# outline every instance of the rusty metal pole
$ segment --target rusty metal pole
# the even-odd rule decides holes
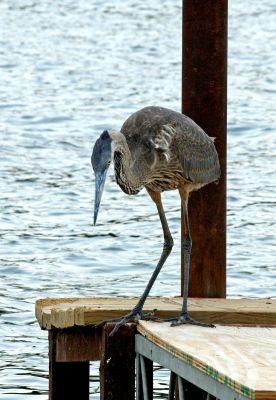
[[[227,125],[227,0],[183,0],[182,77],[182,112],[193,119],[211,136],[216,137],[215,145],[218,150],[222,173],[219,185],[211,184],[196,192],[192,193],[189,204],[189,213],[193,245],[190,272],[189,297],[226,297],[226,149]],[[182,271],[182,289],[183,287],[183,253],[181,259]]]

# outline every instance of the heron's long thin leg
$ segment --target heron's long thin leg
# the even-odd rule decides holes
[[[188,314],[188,307],[187,303],[188,299],[189,277],[190,262],[190,258],[192,247],[192,239],[191,239],[189,222],[188,213],[188,194],[180,190],[181,201],[182,205],[184,224],[185,234],[183,242],[184,260],[184,277],[183,300],[183,304],[181,314]]]
[[[184,224],[185,234],[183,242],[184,260],[184,277],[183,300],[183,304],[181,312],[179,318],[173,320],[171,325],[175,326],[187,323],[203,326],[209,326],[213,327],[214,325],[196,321],[191,318],[188,313],[188,297],[189,281],[190,259],[192,247],[192,240],[190,232],[189,220],[188,213],[188,203],[189,193],[180,188],[179,191],[181,198],[182,207],[183,213]]]
[[[144,291],[142,295],[137,304],[131,312],[124,317],[120,318],[114,328],[110,334],[111,336],[115,334],[119,328],[133,318],[140,319],[142,314],[142,309],[148,295],[160,271],[171,251],[173,246],[173,239],[170,232],[166,218],[161,199],[161,194],[159,193],[148,190],[148,192],[152,199],[156,204],[163,231],[164,239],[164,244],[162,253],[158,263]]]
[[[152,192],[148,190],[148,192],[155,203],[157,207],[158,212],[163,230],[164,240],[163,250],[159,261],[144,291],[144,292],[136,306],[140,310],[141,310],[150,291],[160,271],[171,251],[173,246],[173,239],[170,232],[166,218],[161,199],[161,194],[156,192]]]

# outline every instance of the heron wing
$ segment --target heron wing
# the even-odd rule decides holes
[[[183,171],[185,178],[194,183],[209,183],[218,180],[220,176],[220,168],[218,156],[214,143],[214,138],[209,137],[194,121],[187,117],[181,123],[175,127],[175,138],[172,145],[174,147],[173,152],[177,155]]]
[[[138,152],[146,148],[151,152],[152,149],[160,153],[164,153],[165,158],[170,162],[170,160],[178,160],[182,169],[185,178],[195,183],[207,183],[218,180],[220,175],[220,170],[219,161],[213,138],[209,137],[194,121],[185,115],[178,112],[161,107],[148,106],[131,115],[122,126],[121,131],[126,137],[129,146],[132,153]]]

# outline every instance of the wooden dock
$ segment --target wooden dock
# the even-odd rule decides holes
[[[216,397],[223,399],[234,399],[238,397],[245,399],[268,400],[276,399],[276,328],[229,326],[216,325],[216,329],[204,328],[196,326],[180,326],[173,330],[168,323],[159,324],[151,322],[141,321],[138,325],[138,332],[149,340],[145,341],[138,340],[141,349],[140,353],[158,363],[171,370],[179,377],[182,371],[182,378],[189,381]],[[157,351],[154,345],[158,347]]]
[[[94,329],[94,325],[104,320],[118,317],[127,313],[137,302],[137,298],[90,298],[86,299],[44,299],[36,301],[36,316],[41,328],[49,331],[49,400],[66,400],[72,395],[80,400],[89,400],[89,361],[100,360],[100,376],[101,400],[130,400],[135,398],[135,351],[147,367],[147,393],[140,391],[136,398],[140,400],[152,399],[151,369],[153,360],[169,368],[179,381],[179,391],[183,382],[190,382],[190,397],[186,395],[185,400],[195,398],[194,391],[200,389],[202,393],[209,392],[209,398],[234,399],[276,399],[276,299],[215,299],[193,298],[188,300],[191,316],[199,320],[218,324],[214,329],[191,326],[169,327],[167,323],[156,323],[141,321],[138,325],[138,336],[135,324],[127,324],[112,338],[107,337],[113,325],[109,324],[99,329]],[[155,310],[155,314],[162,317],[175,316],[179,314],[182,304],[182,297],[148,298],[144,308],[145,312]],[[176,360],[179,364],[179,370],[174,370],[173,365],[177,365]],[[137,386],[143,381],[141,373]],[[156,354],[156,358],[152,360],[150,354]],[[175,357],[174,362],[170,365],[172,361],[171,357]],[[204,388],[199,382],[204,382]]]

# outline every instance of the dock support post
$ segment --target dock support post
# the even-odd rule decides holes
[[[89,361],[68,362],[66,361],[61,362],[56,360],[56,340],[57,332],[53,331],[49,331],[49,400],[66,400],[70,399],[89,400]]]
[[[168,400],[174,400],[175,398],[176,381],[176,374],[173,372],[170,373],[169,389]]]
[[[195,400],[193,399],[201,400],[205,400],[209,399],[209,394],[208,394],[203,390],[177,375],[175,373],[171,372],[170,379],[168,400]]]
[[[139,354],[136,354],[136,400],[153,400],[153,361]]]
[[[188,381],[183,379],[183,383],[185,394],[184,398],[186,399],[184,400],[195,400],[193,399],[202,400],[206,400],[208,396],[208,395],[205,391],[189,382]]]
[[[189,215],[191,226],[191,235],[193,239],[190,273],[189,296],[194,297],[226,297],[226,164],[227,110],[227,0],[183,0],[182,76],[182,112],[189,116],[204,129],[209,136],[216,137],[215,143],[219,156],[222,174],[218,185],[211,184],[191,195]],[[184,271],[183,264],[183,250],[181,261],[182,269],[182,281],[181,288],[183,288]],[[183,226],[182,222],[182,242],[184,237]]]
[[[100,366],[100,400],[134,400],[135,396],[135,340],[136,324],[128,324],[120,328],[120,330],[113,336],[109,338],[109,334],[112,330],[115,324],[109,323],[103,327],[102,352],[102,356]]]

